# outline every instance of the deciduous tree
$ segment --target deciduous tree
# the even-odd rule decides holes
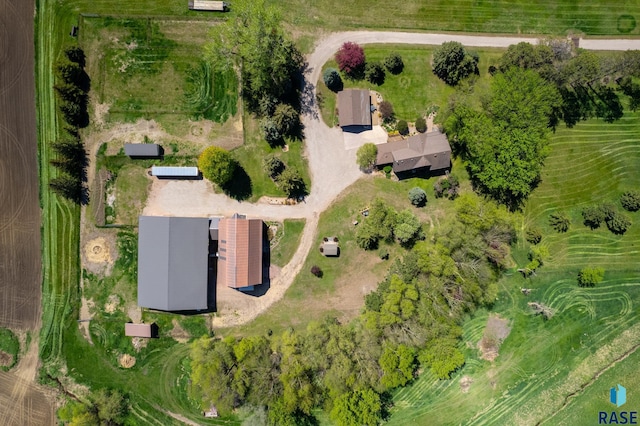
[[[377,154],[378,150],[376,145],[372,143],[365,143],[358,149],[357,154],[357,163],[361,170],[370,170],[376,163]]]
[[[231,180],[237,167],[237,162],[233,158],[229,152],[219,147],[211,146],[206,148],[198,158],[198,166],[204,177],[221,187],[223,187],[228,184]]]
[[[358,44],[351,42],[345,42],[338,51],[335,56],[335,59],[338,64],[340,70],[348,76],[352,78],[361,78],[364,71],[365,63],[365,56],[363,48]]]
[[[434,51],[433,58],[433,73],[449,85],[454,86],[463,79],[473,74],[478,74],[478,57],[467,52],[463,45],[458,42],[451,41],[444,43]]]

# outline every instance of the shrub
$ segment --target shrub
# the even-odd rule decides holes
[[[594,229],[598,228],[605,219],[605,211],[599,206],[592,206],[585,208],[582,212],[583,221],[584,225]]]
[[[598,267],[588,267],[581,270],[578,275],[578,285],[581,287],[593,287],[602,281],[604,277],[605,269]]]
[[[410,246],[417,240],[423,238],[421,223],[420,223],[418,218],[409,210],[404,210],[397,214],[395,226],[393,228],[394,235],[401,245],[406,246]]]
[[[278,177],[276,181],[279,188],[290,198],[295,198],[302,196],[306,194],[306,185],[300,174],[296,169],[290,168],[286,168]]]
[[[621,195],[620,201],[623,208],[628,211],[633,212],[640,210],[640,191],[627,191]]]
[[[379,103],[378,109],[379,111],[383,120],[383,121],[388,122],[393,120],[395,115],[394,110],[392,104],[388,101],[383,101]]]
[[[567,232],[570,226],[570,220],[568,216],[562,212],[555,212],[550,215],[549,219],[549,223],[551,227],[555,230],[560,233]]]
[[[378,149],[376,145],[372,143],[366,143],[360,147],[357,152],[357,163],[359,167],[363,170],[368,170],[375,165],[377,156]]]
[[[410,202],[415,206],[420,207],[425,205],[427,201],[427,197],[426,192],[422,189],[418,187],[415,187],[409,190],[408,195]]]
[[[526,240],[530,243],[535,245],[540,243],[542,238],[542,231],[537,227],[532,227],[526,230]]]
[[[403,61],[400,55],[396,53],[392,53],[385,59],[384,63],[385,67],[394,75],[401,73],[403,71],[404,65]]]
[[[426,132],[427,128],[427,124],[425,119],[423,118],[425,117],[418,117],[415,122],[415,127],[418,132],[422,133]]]
[[[391,175],[390,174],[392,170],[392,166],[388,165],[383,168],[383,172],[387,175]]]
[[[530,248],[528,255],[529,261],[537,261],[539,265],[543,265],[545,260],[549,257],[549,252],[547,247],[543,246],[535,246]],[[534,269],[536,268],[531,268]]]
[[[338,64],[340,70],[345,73],[350,77],[355,78],[361,77],[365,63],[365,56],[363,48],[357,44],[352,42],[345,42],[335,55],[335,59]]]
[[[263,165],[264,171],[268,174],[270,178],[275,179],[283,172],[285,168],[285,164],[279,158],[272,155],[267,155],[263,160]]]
[[[615,212],[605,220],[608,229],[613,233],[619,235],[623,235],[632,224],[631,220],[627,216],[619,212]]]
[[[389,258],[389,253],[388,249],[383,247],[378,251],[378,255],[381,260],[388,260]]]
[[[408,123],[404,120],[399,120],[396,126],[396,130],[402,135],[407,135],[409,132]]]
[[[454,175],[448,175],[440,178],[434,183],[434,188],[435,194],[437,198],[445,197],[451,200],[455,199],[458,195],[459,191],[459,182],[458,178]]]
[[[323,74],[323,80],[326,86],[331,90],[335,92],[339,91],[343,89],[343,83],[341,78],[337,70],[333,68],[327,68]]]
[[[198,159],[198,166],[204,177],[221,187],[227,185],[231,180],[237,168],[237,162],[234,160],[229,152],[219,147],[211,146],[204,150]]]
[[[322,278],[323,274],[323,272],[319,266],[315,265],[313,265],[310,270],[313,275],[319,278]]]
[[[275,109],[273,117],[272,117],[278,131],[282,135],[292,135],[299,126],[299,116],[297,111],[290,105],[281,103]]]
[[[433,73],[449,85],[455,85],[461,80],[472,74],[478,74],[478,60],[477,55],[467,52],[462,44],[454,41],[444,43],[434,51],[433,58]]]
[[[376,62],[366,63],[365,70],[365,78],[370,82],[377,85],[382,85],[385,80],[385,72],[383,67],[380,63]]]
[[[264,139],[271,145],[277,145],[282,143],[283,135],[279,132],[278,126],[272,118],[267,118],[261,121],[261,127],[263,131]]]

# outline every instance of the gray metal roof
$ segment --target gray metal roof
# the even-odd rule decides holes
[[[140,216],[139,222],[138,269],[138,306],[167,311],[198,310],[207,308],[207,297],[209,218],[166,217]]]
[[[127,156],[134,157],[156,157],[160,156],[160,146],[156,144],[148,143],[134,143],[136,144],[129,143],[125,143],[124,147],[124,151]]]
[[[369,90],[355,89],[347,89],[342,91],[338,92],[338,107],[339,123],[341,127],[350,126],[372,126],[371,103]]]

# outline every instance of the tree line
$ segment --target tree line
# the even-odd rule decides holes
[[[442,119],[442,123],[455,151],[465,160],[473,182],[477,189],[513,209],[517,209],[540,181],[541,171],[548,153],[551,132],[563,121],[570,128],[580,121],[595,117],[610,123],[623,117],[623,99],[629,99],[629,107],[634,111],[640,104],[640,85],[632,79],[640,76],[640,54],[637,50],[620,53],[599,54],[575,48],[568,40],[546,40],[535,46],[525,42],[510,46],[496,65],[488,68],[493,77],[488,89],[474,87],[476,72],[470,71],[473,54],[466,52],[458,42],[444,43],[434,54],[434,72],[446,82],[458,86],[459,90],[452,96]]]
[[[191,397],[208,407],[212,403],[224,414],[243,406],[262,413],[270,425],[317,425],[312,411],[321,407],[339,425],[376,425],[388,415],[392,390],[412,382],[420,369],[429,369],[436,377],[447,378],[465,362],[460,342],[462,318],[480,306],[492,304],[497,294],[496,281],[510,254],[510,244],[516,239],[513,218],[506,209],[471,194],[464,194],[454,201],[456,214],[445,222],[428,241],[419,241],[390,267],[387,275],[375,291],[366,297],[365,306],[360,316],[342,325],[335,317],[313,322],[303,329],[288,329],[280,334],[235,338],[230,336],[223,339],[204,337],[194,342],[191,348]],[[373,203],[370,216],[382,205]]]
[[[88,93],[90,85],[89,77],[84,70],[85,62],[85,55],[82,49],[76,46],[69,46],[64,51],[64,58],[55,64],[56,76],[57,83],[53,86],[57,96],[59,110],[67,124],[65,128],[65,137],[59,141],[53,142],[52,147],[57,156],[49,162],[60,171],[57,177],[51,179],[49,186],[55,193],[68,199],[77,204],[87,204],[89,199],[89,192],[86,183],[87,179],[86,170],[88,163],[87,154],[79,133],[79,129],[87,126],[89,121],[87,109],[88,105]]]

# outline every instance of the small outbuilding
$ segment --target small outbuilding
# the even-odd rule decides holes
[[[125,336],[133,337],[152,338],[158,338],[158,328],[157,324],[153,323],[149,324],[143,324],[125,323]]]
[[[353,129],[357,131],[363,128],[371,128],[372,123],[371,99],[369,90],[359,89],[348,89],[338,92],[338,104],[339,126],[345,130]]]
[[[321,253],[325,256],[336,257],[340,255],[340,250],[337,237],[327,237],[329,238],[324,238],[320,248]]]
[[[198,167],[186,167],[164,166],[152,166],[151,175],[159,178],[163,178],[192,179],[199,178],[200,174]]]
[[[228,10],[228,4],[223,1],[201,0],[189,0],[188,4],[189,10],[200,11],[219,11],[223,12]]]
[[[161,157],[162,153],[160,145],[151,143],[125,143],[124,147],[124,151],[126,155],[132,158],[156,158]]]

